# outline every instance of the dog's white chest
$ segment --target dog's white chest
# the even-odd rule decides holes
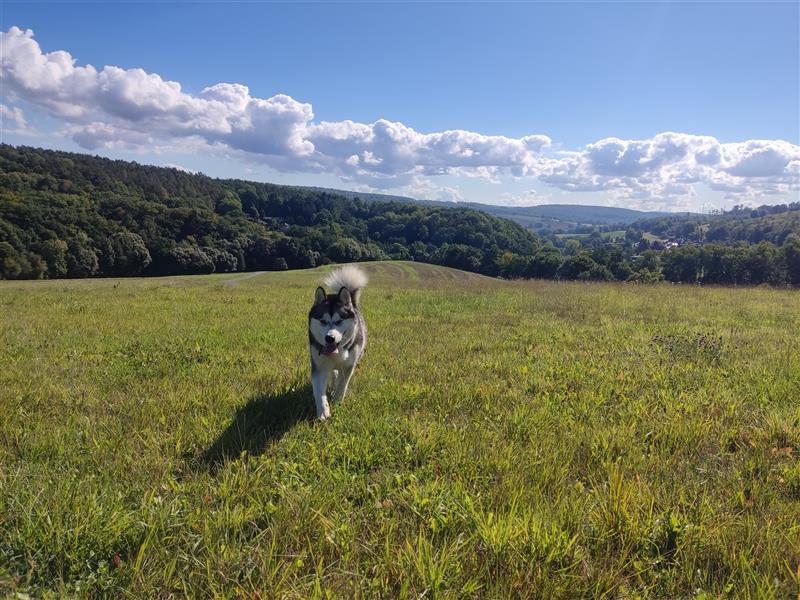
[[[334,354],[325,354],[312,347],[311,351],[317,366],[323,369],[335,369],[343,366],[352,364],[355,357],[355,353],[353,349],[342,349],[338,352]]]

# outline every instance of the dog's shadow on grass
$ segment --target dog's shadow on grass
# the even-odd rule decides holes
[[[313,420],[315,415],[311,385],[307,384],[294,386],[277,394],[261,394],[253,397],[243,406],[237,410],[230,423],[226,428],[201,456],[201,463],[215,470],[229,460],[237,458],[243,454],[252,455],[259,455],[273,442],[278,440],[297,423]]]

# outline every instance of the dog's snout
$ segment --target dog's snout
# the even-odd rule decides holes
[[[325,336],[325,342],[331,344],[335,342],[335,339],[333,335],[328,334],[328,335]]]

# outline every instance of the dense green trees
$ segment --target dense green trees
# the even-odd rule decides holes
[[[109,236],[105,241],[104,252],[102,251],[104,271],[109,274],[118,275],[138,275],[148,267],[152,261],[150,254],[142,237],[129,231],[119,231]]]
[[[406,203],[365,202],[324,191],[232,180],[218,180],[174,170],[77,154],[1,145],[0,158],[0,277],[11,278],[118,276],[204,273],[264,269],[306,268],[326,263],[396,258],[428,261],[498,275],[495,258],[504,252],[531,257],[541,245],[536,237],[515,223],[469,209],[420,206]]]
[[[750,285],[800,283],[800,205],[738,210],[715,216],[712,224],[693,216],[667,217],[638,221],[613,240],[596,231],[581,238],[542,240],[515,223],[475,210],[397,202],[365,201],[324,190],[209,178],[203,175],[78,154],[0,145],[0,279],[185,274],[306,268],[326,263],[394,259],[424,261],[505,278],[549,278],[651,282],[664,279],[676,282]],[[681,236],[678,246],[664,250],[652,235]]]
[[[800,231],[800,203],[795,202],[787,205],[762,206],[756,209],[738,206],[729,211],[708,215],[685,215],[663,216],[638,220],[627,227],[626,235],[635,236],[647,232],[660,238],[673,238],[695,243],[710,243],[729,244],[740,242],[755,244],[766,241],[781,247],[789,236]]]
[[[790,283],[796,285],[800,285],[800,236],[792,234],[786,240],[781,249],[781,259],[786,272],[786,280]]]
[[[800,238],[791,235],[780,248],[768,242],[751,245],[741,243],[733,245],[710,244],[701,246],[691,245],[669,249],[662,254],[663,274],[665,279],[676,282],[751,285],[766,284],[800,283],[800,278],[795,278],[800,272]]]

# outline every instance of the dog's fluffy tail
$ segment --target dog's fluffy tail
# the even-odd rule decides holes
[[[324,278],[323,282],[327,287],[336,292],[343,287],[348,289],[351,295],[354,306],[358,306],[360,298],[361,290],[367,285],[368,281],[367,275],[358,266],[352,265],[348,265],[339,268],[333,271]]]

